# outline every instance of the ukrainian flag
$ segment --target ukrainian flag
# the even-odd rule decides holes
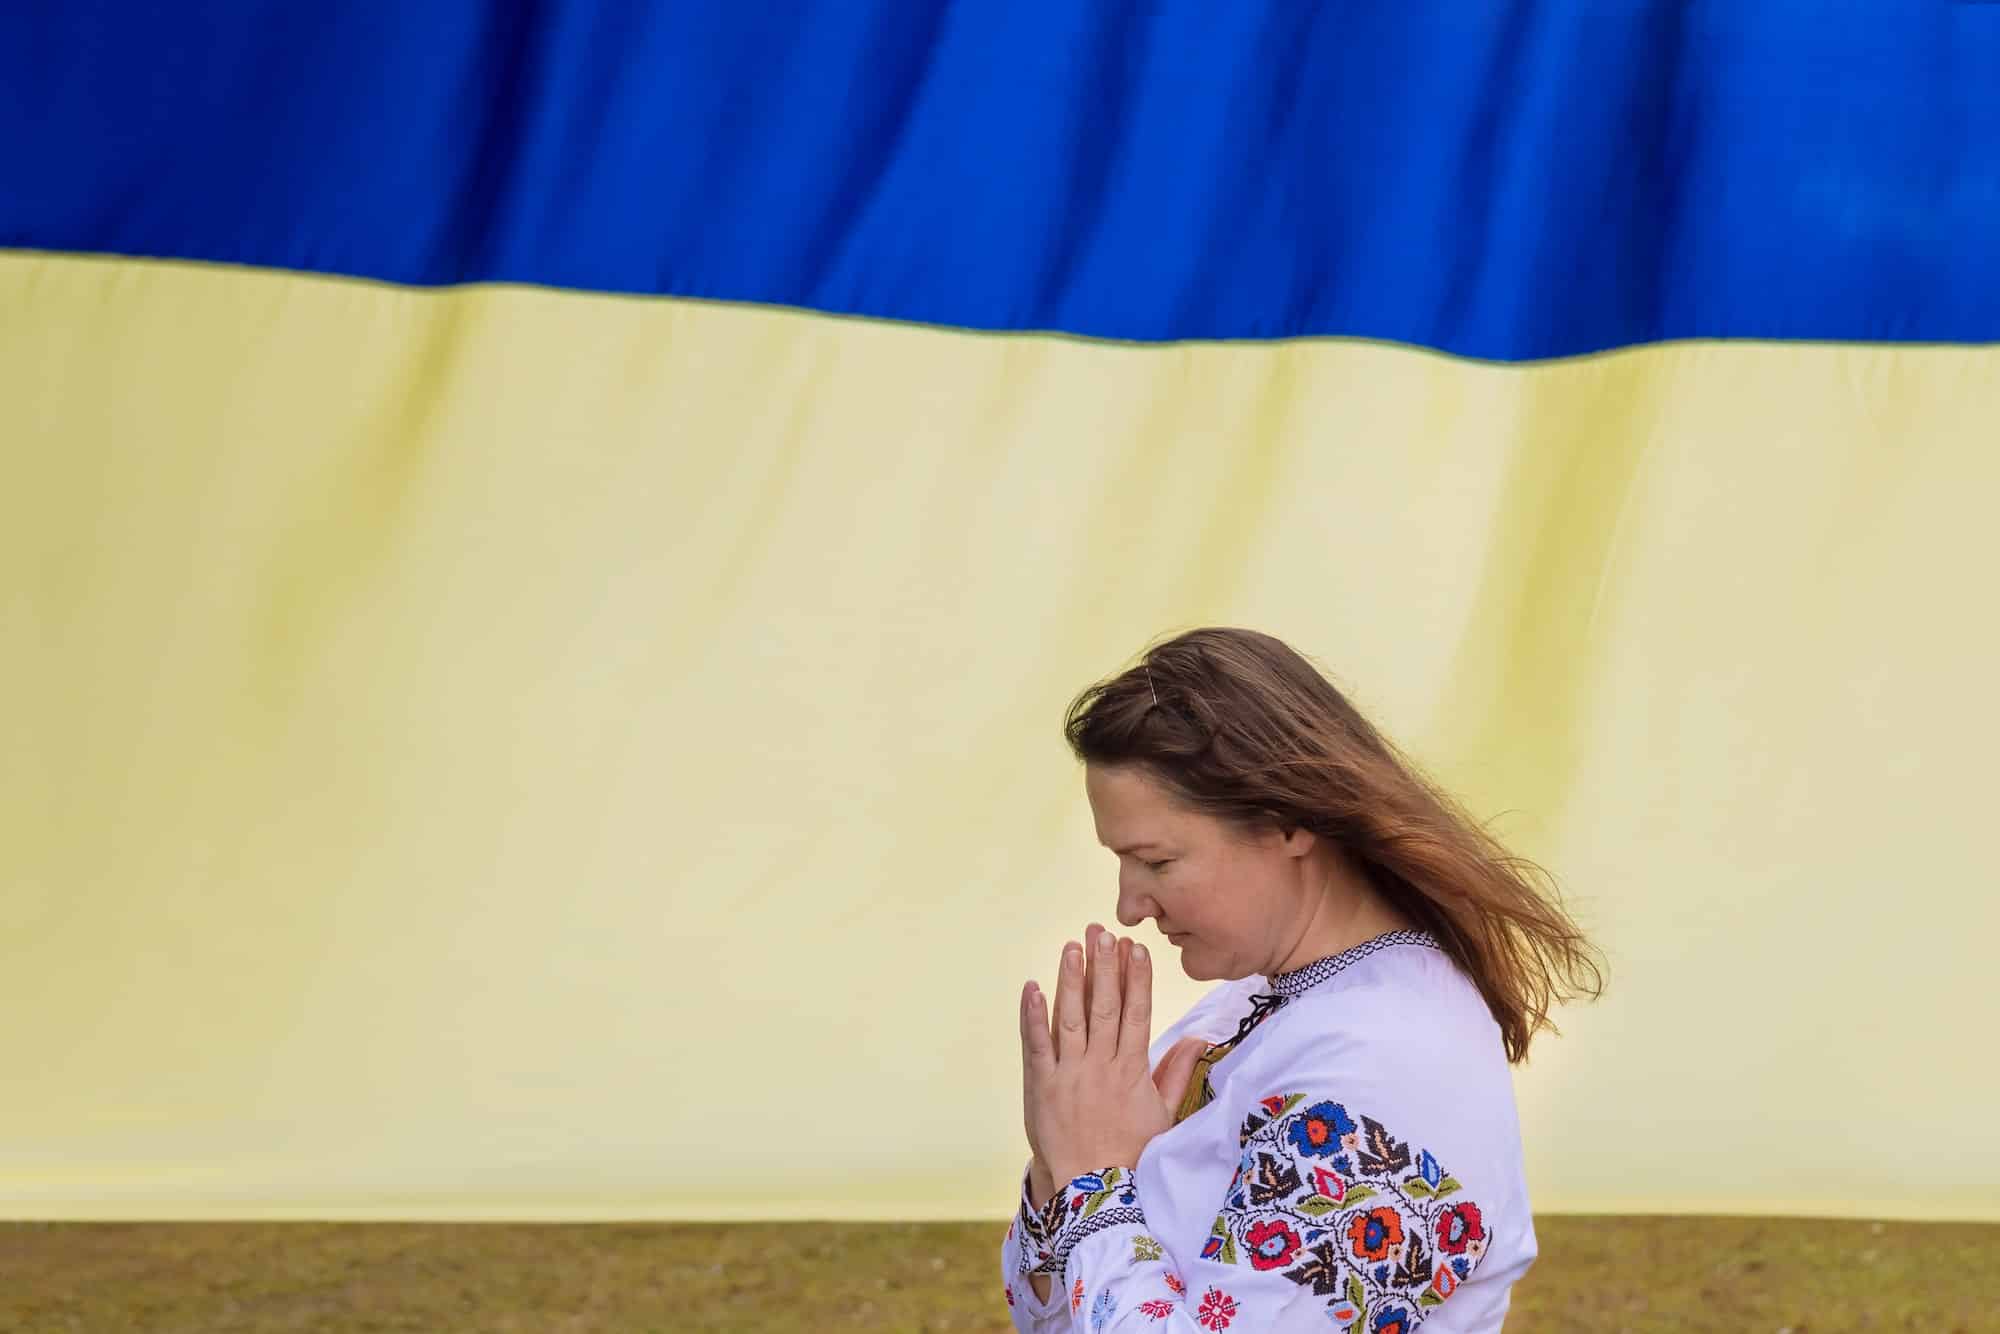
[[[430,1],[156,6],[29,0],[0,12],[0,1053],[0,1198],[14,1215],[111,1218],[943,1218],[1002,1214],[1022,1158],[1014,997],[1112,897],[1058,719],[1070,695],[1164,633],[1207,622],[1256,625],[1307,651],[1511,844],[1551,869],[1608,955],[1610,991],[1539,1043],[1519,1085],[1537,1207],[2000,1219],[1993,1018],[1996,495],[2000,481],[2000,5],[1949,0],[1741,3],[975,5]],[[1201,988],[1173,977],[1158,1004],[1172,1013]]]

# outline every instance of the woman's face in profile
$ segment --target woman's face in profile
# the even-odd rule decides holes
[[[1296,917],[1304,885],[1302,851],[1273,828],[1250,840],[1214,817],[1191,809],[1137,767],[1086,765],[1086,790],[1099,842],[1118,855],[1117,920],[1128,928],[1150,918],[1177,950],[1183,971],[1196,980],[1234,979],[1263,972],[1284,953],[1281,932]]]

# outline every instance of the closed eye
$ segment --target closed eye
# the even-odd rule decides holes
[[[1157,871],[1171,862],[1176,859],[1169,858],[1156,861],[1149,861],[1145,863],[1152,870]]]

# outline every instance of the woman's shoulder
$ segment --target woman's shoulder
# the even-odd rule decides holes
[[[1301,1011],[1312,1011],[1322,1025],[1353,1031],[1358,1037],[1383,1036],[1404,1038],[1419,1034],[1483,1037],[1489,1029],[1497,1040],[1498,1030],[1475,983],[1442,949],[1434,945],[1411,942],[1378,951],[1356,962],[1323,985],[1312,987],[1297,998]]]
[[[1400,1169],[1407,1161],[1441,1163],[1492,1201],[1521,1190],[1519,1125],[1512,1078],[1500,1033],[1475,985],[1441,951],[1397,951],[1398,958],[1370,959],[1368,969],[1335,980],[1343,985],[1315,988],[1287,1004],[1270,1035],[1218,1093],[1231,1104],[1230,1121],[1242,1143],[1268,1122],[1285,1120],[1282,1129],[1266,1129],[1309,1147],[1333,1141],[1344,1145],[1358,1171],[1364,1160]]]
[[[1326,1082],[1401,1091],[1425,1101],[1446,1097],[1484,1101],[1503,1097],[1511,1106],[1512,1084],[1501,1032],[1476,985],[1441,949],[1408,946],[1379,952],[1287,1004],[1283,1023],[1273,1026],[1270,1057],[1274,1065]]]

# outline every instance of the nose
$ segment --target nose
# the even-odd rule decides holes
[[[1135,927],[1148,917],[1157,915],[1157,906],[1140,890],[1127,884],[1125,877],[1121,873],[1115,914],[1119,922],[1128,928]]]

